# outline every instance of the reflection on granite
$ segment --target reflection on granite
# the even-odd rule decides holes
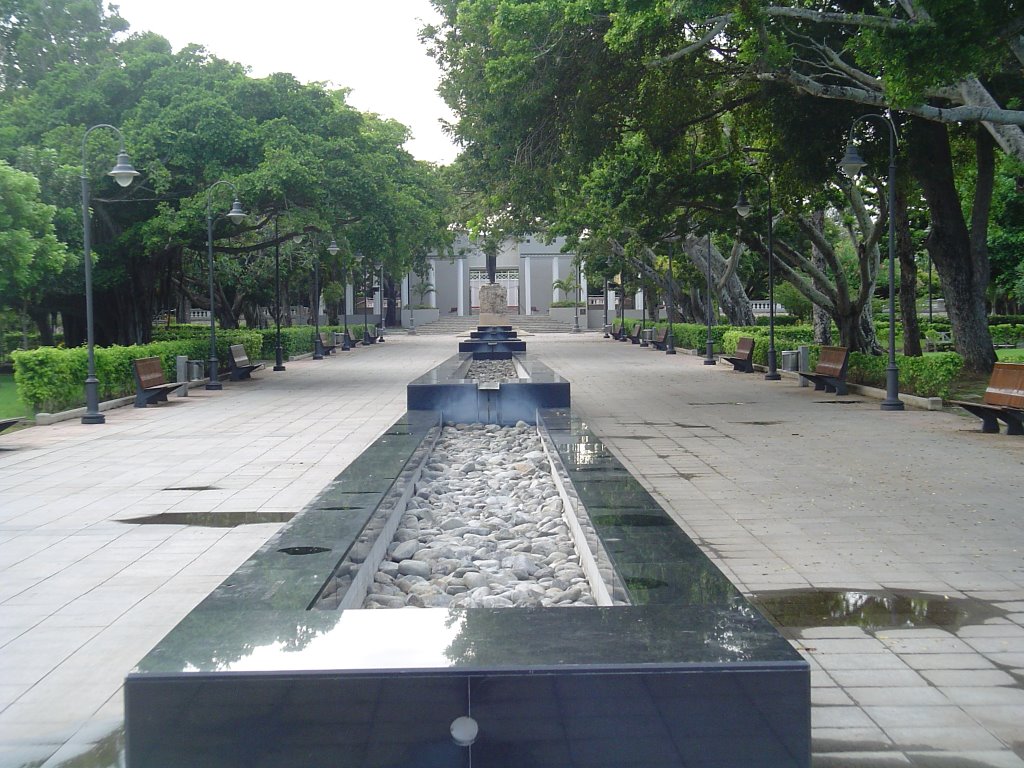
[[[141,662],[125,683],[128,768],[160,768],[180,765],[365,768],[487,765],[497,768],[698,767],[807,768],[810,764],[809,666],[729,582],[588,429],[565,408],[543,413],[545,424],[600,541],[633,605],[602,608],[505,609],[307,610],[327,576],[357,540],[432,426],[437,414],[411,412],[356,461],[302,513],[205,600]],[[447,731],[453,719],[471,712],[481,733],[471,748],[456,747]],[[289,557],[282,548],[314,546],[329,551]]]

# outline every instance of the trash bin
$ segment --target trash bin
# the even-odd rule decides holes
[[[798,350],[785,350],[781,352],[782,358],[782,369],[788,371],[799,371],[799,354]]]
[[[641,338],[643,345],[649,345],[653,338],[654,329],[649,328],[642,330],[641,334]]]

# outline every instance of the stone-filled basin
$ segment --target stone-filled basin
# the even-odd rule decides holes
[[[182,621],[134,670],[125,683],[127,764],[131,768],[195,765],[232,767],[322,765],[350,768],[470,766],[557,768],[720,766],[809,768],[810,762],[809,668],[806,662],[740,594],[593,434],[565,408],[541,412],[551,439],[632,604],[589,608],[490,609],[308,610],[332,571],[353,546],[381,503],[402,492],[437,414],[412,410],[348,468],[307,508]],[[456,718],[469,715],[480,725],[471,747],[456,745],[448,729]],[[297,547],[329,549],[294,557],[282,551]]]

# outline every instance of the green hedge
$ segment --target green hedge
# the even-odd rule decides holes
[[[899,392],[924,397],[949,397],[953,382],[959,374],[963,366],[963,361],[957,353],[945,352],[921,357],[905,357],[901,355],[896,355],[896,363],[899,370]],[[847,377],[848,381],[881,388],[886,386],[885,373],[888,362],[887,356],[873,356],[854,352],[850,354]]]
[[[13,353],[15,382],[21,399],[32,407],[34,412],[56,412],[84,404],[84,382],[88,368],[86,347],[70,348],[43,347],[35,350],[18,350]],[[135,358],[160,356],[168,382],[173,381],[176,373],[175,358],[179,355],[205,360],[209,358],[208,334],[186,334],[176,340],[158,341],[143,345],[95,347],[95,361],[100,400],[104,400],[131,395],[135,390],[131,363]],[[233,344],[244,344],[251,359],[261,359],[262,336],[257,332],[246,330],[224,330],[217,333],[217,350],[220,370],[227,371],[228,347]]]

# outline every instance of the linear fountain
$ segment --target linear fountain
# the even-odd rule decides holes
[[[810,768],[809,665],[734,587],[568,406],[568,383],[521,353],[511,353],[517,380],[479,389],[464,377],[474,353],[461,353],[408,386],[409,412],[191,613],[143,660],[125,681],[127,765],[131,768],[195,765],[232,767],[329,765],[342,768],[469,766],[552,768],[721,766]],[[390,548],[399,520],[409,507],[443,422],[478,421],[481,412],[504,424],[512,417],[536,425],[588,580],[603,597],[589,607],[357,609]]]

